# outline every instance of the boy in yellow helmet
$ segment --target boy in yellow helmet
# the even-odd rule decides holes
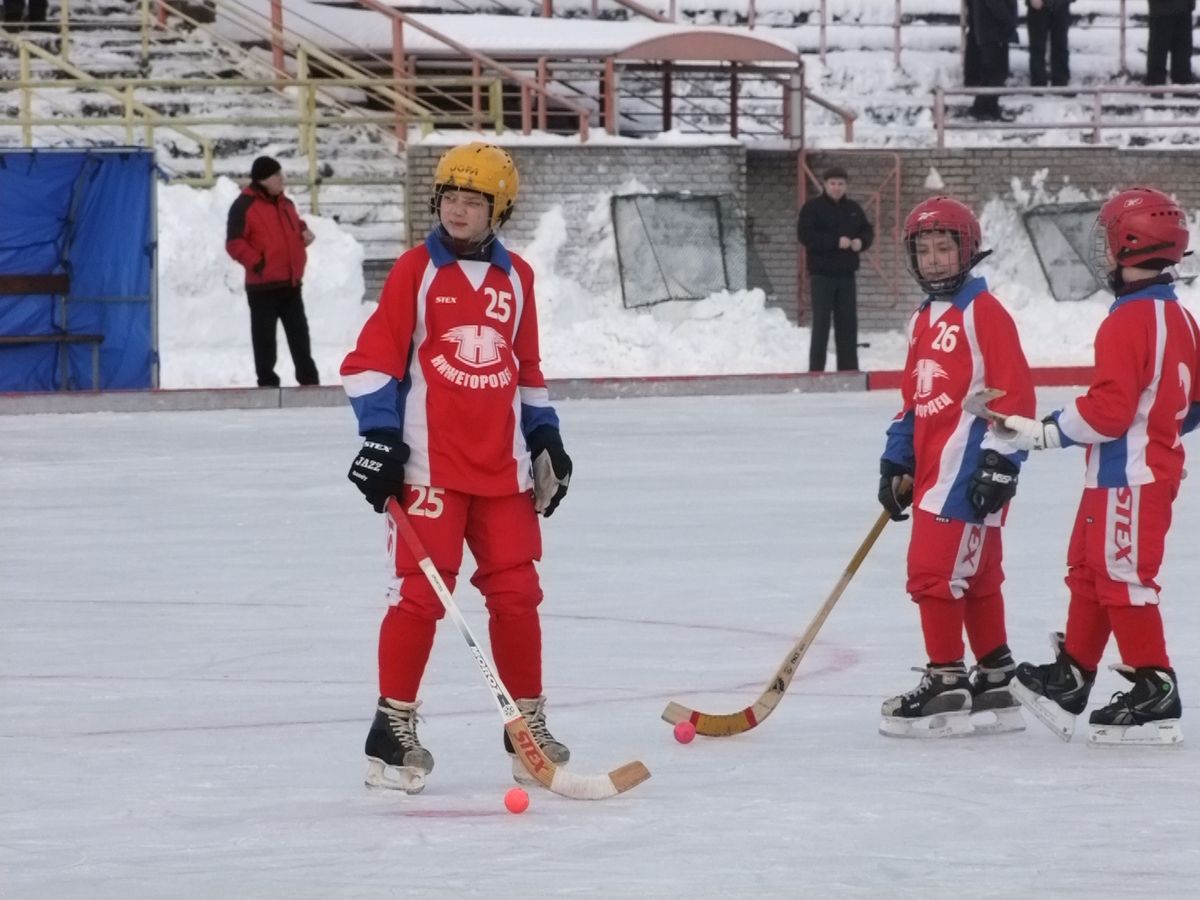
[[[446,151],[436,169],[431,205],[436,225],[423,244],[401,255],[388,277],[378,305],[340,369],[364,442],[348,475],[378,513],[391,495],[397,498],[446,584],[453,590],[466,542],[478,566],[470,581],[486,598],[492,651],[501,678],[521,709],[535,738],[554,763],[566,763],[570,751],[546,730],[542,689],[541,634],[538,607],[543,595],[535,565],[542,552],[538,513],[549,517],[566,493],[572,469],[541,372],[533,271],[526,262],[503,246],[494,232],[511,216],[519,187],[518,172],[508,152],[478,141]],[[417,693],[443,608],[406,546],[395,547],[395,577],[379,638],[379,702],[367,740],[368,784],[418,791],[434,762],[416,735]],[[514,775],[525,774],[514,754]]]

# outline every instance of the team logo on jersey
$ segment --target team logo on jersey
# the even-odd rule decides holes
[[[457,298],[453,296],[443,295],[435,296],[434,304],[456,304]]]
[[[939,378],[948,378],[948,374],[942,366],[934,360],[923,358],[918,360],[913,372],[916,379],[915,394],[917,398],[929,396],[935,390],[935,380]]]
[[[499,332],[487,325],[459,325],[442,334],[442,340],[453,343],[456,347],[453,360],[448,359],[444,353],[437,353],[430,361],[434,369],[450,383],[477,390],[503,388],[512,384],[513,372],[506,366],[490,373],[463,371],[455,362],[476,370],[503,364],[502,350],[508,346],[508,342]]]
[[[490,367],[501,361],[501,350],[507,346],[507,341],[499,332],[487,325],[461,325],[450,329],[442,335],[442,339],[456,344],[457,348],[455,354],[456,359],[468,366],[478,369]]]
[[[948,374],[942,366],[933,359],[921,358],[917,363],[913,371],[916,381],[914,396],[914,412],[916,416],[922,418],[933,415],[950,406],[953,402],[947,393],[942,391],[933,396],[937,389],[936,380],[949,378]]]

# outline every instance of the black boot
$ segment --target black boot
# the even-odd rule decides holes
[[[1177,726],[1182,710],[1175,672],[1169,668],[1135,668],[1119,665],[1112,668],[1134,685],[1130,691],[1114,693],[1106,706],[1092,712],[1089,718],[1090,730],[1089,741],[1097,744],[1126,743],[1172,744],[1181,742],[1183,738]],[[1149,724],[1154,727],[1130,734],[1130,729]]]
[[[970,680],[964,663],[960,660],[947,664],[930,664],[923,669],[914,669],[924,673],[921,681],[914,689],[886,700],[882,705],[880,731],[883,735],[903,737],[943,737],[969,733],[971,729],[970,716],[972,700]]]
[[[1020,703],[1012,696],[1009,685],[1015,675],[1017,667],[1007,643],[1001,645],[979,660],[969,673],[972,698],[971,718],[974,732],[983,733],[999,733],[1025,730],[1024,721],[1020,714]]]
[[[418,701],[409,702],[380,697],[376,713],[365,744],[365,751],[369,765],[366,783],[370,786],[403,790],[409,793],[417,793],[424,788],[424,778],[433,768],[433,756],[420,743],[416,730]]]
[[[1090,691],[1095,679],[1095,671],[1085,669],[1065,651],[1063,633],[1052,633],[1050,642],[1057,655],[1053,663],[1038,665],[1023,662],[1017,666],[1010,690],[1015,698],[1066,742],[1073,736],[1075,718],[1086,708]]]

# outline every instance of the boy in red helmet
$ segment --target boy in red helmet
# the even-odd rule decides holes
[[[475,141],[446,151],[436,167],[431,203],[436,225],[423,244],[402,254],[389,275],[376,308],[340,369],[364,441],[348,475],[376,512],[383,512],[389,495],[397,497],[443,580],[453,590],[467,544],[477,565],[471,581],[485,597],[492,650],[498,672],[545,754],[556,764],[566,764],[570,751],[547,730],[542,692],[542,646],[538,608],[543,596],[535,563],[542,554],[539,514],[550,516],[566,493],[572,470],[541,370],[533,272],[528,263],[502,245],[494,233],[512,213],[518,191],[518,172],[509,154],[499,147]],[[434,761],[417,737],[417,696],[443,607],[405,544],[394,544],[395,577],[378,641],[379,697],[366,744],[369,785],[419,792]],[[503,743],[513,759],[514,778],[528,780],[506,734]]]
[[[1025,726],[1007,687],[1015,669],[1005,630],[1001,532],[1007,504],[1016,491],[1019,467],[1026,454],[988,429],[985,422],[965,412],[961,402],[986,384],[1006,391],[998,403],[1008,413],[1029,413],[1035,409],[1033,383],[1014,322],[981,277],[971,277],[970,270],[991,252],[981,250],[981,225],[968,207],[948,197],[934,197],[915,206],[904,225],[904,248],[908,269],[927,295],[909,322],[909,347],[902,384],[903,408],[890,425],[880,467],[879,500],[895,521],[909,518],[904,508],[915,506],[908,555],[907,591],[918,606],[928,661],[918,687],[883,702],[880,732],[889,736],[931,737],[1019,730]],[[964,628],[977,664],[969,673],[964,663]]]
[[[1052,636],[1057,660],[1045,665],[1020,664],[1012,693],[1065,741],[1072,737],[1076,716],[1084,710],[1109,635],[1115,635],[1122,663],[1114,668],[1134,685],[1091,714],[1089,741],[1096,743],[1177,743],[1183,739],[1177,723],[1182,711],[1175,673],[1167,656],[1157,581],[1173,505],[1183,473],[1184,451],[1179,437],[1200,423],[1200,333],[1192,316],[1178,302],[1168,268],[1182,261],[1189,240],[1183,211],[1167,195],[1142,186],[1122,191],[1102,206],[1093,234],[1093,266],[1116,296],[1094,339],[1095,376],[1086,394],[1041,421],[1011,414],[996,429],[1019,447],[1035,450],[1086,445],[1085,484],[1068,550],[1066,585],[1071,590],[1065,633]]]

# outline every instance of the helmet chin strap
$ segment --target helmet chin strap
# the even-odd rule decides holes
[[[954,275],[936,282],[927,280],[920,285],[933,297],[950,297],[957,293],[967,279],[972,269],[984,259],[993,253],[991,249],[977,252],[966,265],[959,272]]]

